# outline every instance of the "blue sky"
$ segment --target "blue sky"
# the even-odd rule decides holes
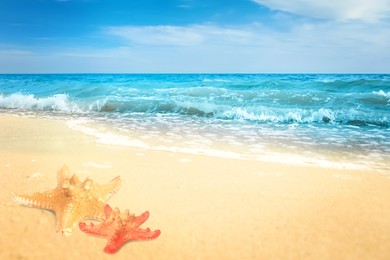
[[[0,73],[165,73],[207,72],[226,73],[242,72],[257,73],[354,73],[390,73],[390,0],[343,0],[331,1],[303,0],[102,0],[0,0]]]

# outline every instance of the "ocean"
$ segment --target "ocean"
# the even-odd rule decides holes
[[[390,173],[390,75],[357,74],[171,74],[50,74],[46,75],[0,75],[0,112],[4,114],[61,119],[71,128],[94,137],[99,144],[112,145],[241,159],[345,169],[370,170],[381,173]]]

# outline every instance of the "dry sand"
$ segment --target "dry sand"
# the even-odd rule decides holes
[[[376,173],[297,166],[165,152],[100,145],[92,138],[69,129],[64,122],[50,119],[22,118],[6,115],[0,115],[0,259],[257,259],[390,259],[390,177]],[[162,230],[160,237],[152,241],[126,243],[114,256],[102,253],[106,239],[85,234],[76,228],[71,237],[62,237],[55,232],[55,215],[50,211],[20,206],[11,200],[10,192],[33,192],[49,190],[55,187],[57,170],[66,163],[72,172],[78,174],[82,180],[88,176],[100,183],[105,183],[120,174],[124,182],[122,188],[109,201],[110,205],[138,214],[150,210],[150,219],[142,226]]]

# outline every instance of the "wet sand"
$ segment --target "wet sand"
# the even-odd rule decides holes
[[[50,119],[24,118],[6,115],[0,115],[0,259],[390,259],[390,177],[373,172],[307,167],[167,152],[119,147],[97,144],[93,138],[69,129],[64,121]],[[63,237],[55,232],[55,215],[50,211],[20,206],[12,201],[10,192],[35,192],[53,189],[57,183],[57,171],[63,164],[67,164],[72,173],[78,174],[81,180],[88,177],[99,183],[106,183],[119,174],[123,180],[122,188],[108,201],[111,206],[129,210],[138,215],[149,209],[150,217],[142,226],[161,230],[160,238],[151,241],[126,243],[115,255],[106,255],[103,251],[106,239],[85,234],[76,227],[71,237]]]

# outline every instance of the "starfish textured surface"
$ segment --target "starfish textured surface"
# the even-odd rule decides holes
[[[130,214],[128,209],[122,214],[117,207],[113,210],[108,204],[104,207],[105,219],[100,224],[94,225],[92,222],[88,225],[83,222],[79,223],[80,229],[85,232],[91,234],[108,238],[107,244],[104,249],[104,252],[110,254],[115,253],[125,242],[133,240],[149,240],[157,238],[160,234],[160,230],[151,231],[149,228],[143,229],[139,227],[149,218],[149,212],[147,211],[139,216],[135,216],[134,214]]]
[[[56,213],[57,231],[66,236],[70,236],[74,228],[78,222],[84,219],[100,219],[104,218],[103,212],[106,201],[115,193],[119,190],[121,184],[121,180],[119,176],[115,178],[107,184],[101,185],[93,182],[91,178],[86,178],[82,183],[75,174],[70,177],[69,169],[64,165],[58,172],[58,186],[54,189],[49,191],[24,194],[11,194],[14,201],[21,204],[33,207],[47,209]]]

